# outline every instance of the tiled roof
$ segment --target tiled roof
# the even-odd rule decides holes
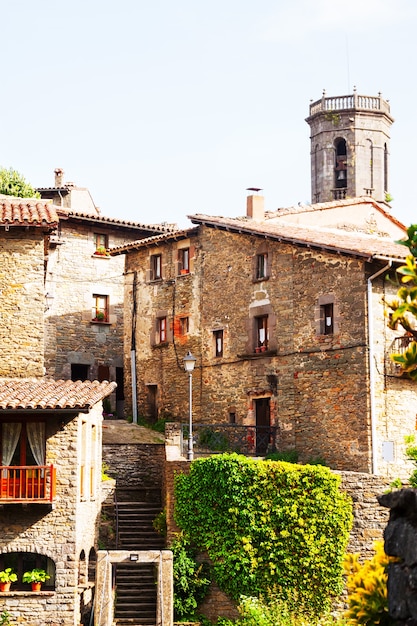
[[[36,409],[43,410],[52,409],[57,410],[62,409],[87,410],[112,392],[117,386],[115,382],[81,381],[60,380],[56,381],[44,378],[0,378],[0,410],[31,410]]]
[[[275,223],[267,221],[258,221],[247,218],[228,218],[199,215],[187,216],[194,223],[235,232],[258,235],[284,242],[368,258],[379,257],[387,257],[400,260],[405,258],[408,251],[406,247],[396,243],[392,239],[369,235],[359,232],[349,232],[328,228],[315,228],[304,226],[299,226],[281,221]]]
[[[171,232],[176,230],[176,225],[163,223],[155,224],[147,224],[124,220],[88,213],[77,212],[59,207],[58,213],[61,217],[74,219],[80,221],[85,220],[97,222],[104,224],[117,226],[127,228],[138,229],[158,233]]]
[[[195,228],[169,231],[165,233],[145,238],[116,247],[112,248],[109,253],[113,256],[126,252],[132,249],[136,249],[156,245],[169,241],[181,240],[189,237],[197,233],[197,229]]]
[[[388,211],[386,205],[379,203],[375,200],[366,196],[364,197],[343,199],[327,202],[313,204],[309,205],[303,204],[284,208],[280,208],[274,211],[268,211],[265,215],[265,220],[279,218],[285,218],[286,215],[296,215],[302,213],[308,213],[318,211],[324,211],[336,208],[345,208],[347,209],[352,206],[356,206],[360,205],[363,210],[367,206],[377,210],[395,224],[402,228],[406,227],[395,217]]]
[[[55,226],[59,220],[55,205],[36,198],[22,199],[4,195],[0,195],[0,225],[17,226],[32,226],[34,227]]]

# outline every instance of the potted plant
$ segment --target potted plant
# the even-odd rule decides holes
[[[41,587],[41,583],[43,583],[51,577],[43,569],[35,568],[34,570],[28,571],[23,574],[22,581],[25,583],[31,583],[32,591],[39,591]]]
[[[12,582],[16,582],[17,580],[17,576],[12,569],[13,568],[6,568],[5,570],[1,571],[0,572],[0,591],[9,591]]]
[[[97,247],[94,254],[96,255],[103,256],[109,256],[109,252],[107,250],[104,246],[100,246],[98,247]]]
[[[105,320],[105,316],[104,312],[100,311],[96,313],[95,321],[103,321]]]

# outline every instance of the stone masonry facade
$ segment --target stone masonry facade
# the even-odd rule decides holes
[[[70,417],[47,416],[46,465],[53,464],[56,471],[56,494],[52,506],[43,504],[32,504],[24,506],[17,504],[3,505],[0,514],[0,533],[1,537],[0,556],[10,553],[36,553],[47,557],[52,561],[54,570],[53,590],[45,590],[38,593],[15,591],[2,595],[0,610],[8,610],[14,623],[29,626],[44,624],[50,626],[78,626],[82,618],[81,611],[91,607],[94,579],[89,578],[88,567],[95,564],[99,517],[101,506],[101,402],[87,414],[74,415]]]
[[[404,436],[416,431],[416,411],[415,392],[410,381],[388,376],[386,369],[387,351],[395,335],[386,325],[384,299],[395,293],[395,285],[386,279],[388,269],[372,281],[369,310],[367,294],[369,277],[384,268],[384,261],[369,263],[358,255],[271,240],[256,234],[231,232],[202,225],[166,240],[133,249],[127,255],[125,301],[131,304],[133,295],[133,275],[137,278],[136,320],[132,320],[132,304],[126,307],[125,334],[125,359],[130,358],[131,327],[136,327],[136,368],[138,412],[148,417],[157,408],[158,415],[187,423],[188,416],[188,377],[184,372],[182,359],[190,349],[197,360],[193,375],[193,418],[195,422],[210,424],[234,422],[241,425],[255,425],[259,400],[268,402],[271,425],[277,428],[277,446],[279,450],[297,449],[300,461],[320,456],[333,469],[378,473],[384,476],[408,478],[411,468],[404,455]],[[254,353],[254,324],[262,317],[268,317],[268,350],[263,354]],[[332,302],[334,314],[334,333],[325,335],[321,329],[322,307],[325,302]],[[254,279],[254,264],[257,256],[268,254],[269,274],[266,280]],[[177,257],[184,245],[190,250],[190,271],[184,275],[178,273]],[[154,281],[148,272],[155,254],[161,255],[162,276]],[[130,361],[125,360],[125,390],[129,412],[131,408]],[[215,331],[222,331],[223,347],[220,357],[215,354]],[[158,340],[158,324],[165,317],[167,325],[165,341]],[[370,342],[372,349],[374,407],[371,407]],[[371,309],[374,332],[371,340],[368,315]]]
[[[0,237],[1,253],[0,286],[0,342],[2,356],[0,368],[0,376],[19,376],[24,371],[26,376],[42,376],[44,372],[43,350],[44,346],[44,327],[40,321],[43,317],[44,307],[43,271],[44,259],[44,236],[41,229],[26,229],[17,227],[1,233]]]

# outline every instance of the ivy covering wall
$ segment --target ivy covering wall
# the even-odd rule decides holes
[[[343,562],[352,522],[352,510],[350,498],[339,490],[340,479],[326,467],[257,460],[234,454],[224,454],[194,461],[191,465],[189,474],[177,475],[175,485],[175,518],[178,525],[201,551],[207,552],[213,565],[214,576],[220,588],[237,601],[241,595],[266,597],[270,593],[298,603],[318,615],[329,608],[332,598],[342,591]]]

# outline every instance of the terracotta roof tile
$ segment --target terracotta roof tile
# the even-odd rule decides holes
[[[256,234],[292,244],[306,246],[369,258],[376,257],[388,257],[401,260],[406,257],[408,250],[405,246],[396,243],[388,237],[378,237],[358,232],[350,232],[327,228],[314,228],[306,226],[299,226],[281,221],[275,223],[268,221],[260,222],[247,218],[227,218],[202,215],[187,216],[193,223],[200,224],[233,232]]]
[[[115,382],[81,381],[60,380],[56,381],[44,378],[0,378],[0,410],[58,409],[75,409],[81,410],[89,409],[95,404],[111,393],[117,386]]]
[[[197,233],[197,228],[193,227],[193,228],[184,229],[171,231],[158,235],[151,236],[146,238],[140,239],[133,242],[112,248],[110,251],[111,257],[131,250],[156,245],[169,241],[175,241],[187,238]]]
[[[157,233],[171,232],[177,230],[177,226],[174,224],[161,223],[153,224],[148,224],[119,219],[105,216],[73,211],[69,209],[58,207],[58,213],[61,218],[65,218],[77,220],[85,220],[97,222],[109,225],[113,225],[121,227],[139,229]]]
[[[36,198],[22,199],[2,195],[0,198],[0,225],[19,226],[32,226],[36,227],[49,226],[55,226],[59,220],[56,207],[52,204]]]

